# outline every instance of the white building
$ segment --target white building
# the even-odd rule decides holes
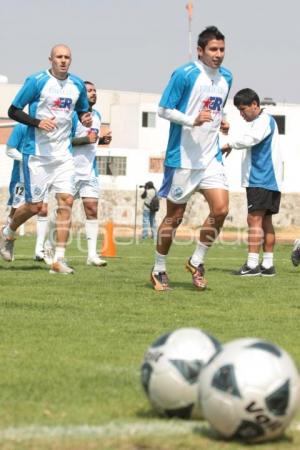
[[[98,156],[98,164],[100,169],[102,189],[135,190],[136,186],[152,180],[158,188],[162,179],[163,161],[168,135],[169,123],[165,120],[158,117],[156,109],[161,95],[118,91],[104,91],[98,90],[98,101],[96,108],[101,112],[104,125],[103,132],[105,133],[108,128],[112,131],[113,137],[112,144],[108,147],[99,147]],[[266,105],[266,110],[275,117],[279,125],[281,144],[284,157],[284,183],[283,192],[300,192],[300,178],[298,174],[300,163],[300,148],[297,125],[300,114],[300,105],[292,104]],[[241,151],[233,151],[225,162],[228,172],[231,191],[241,192],[240,181]],[[0,119],[7,119],[7,110],[20,85],[0,84]],[[0,146],[0,187],[8,186],[11,162],[4,154],[4,145]],[[233,130],[241,127],[244,122],[230,99],[226,107],[227,117]]]

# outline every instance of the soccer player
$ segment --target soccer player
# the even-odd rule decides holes
[[[10,196],[9,197],[8,204],[11,208],[9,215],[7,219],[7,223],[10,224],[17,208],[18,208],[25,203],[24,176],[22,166],[22,151],[28,126],[22,124],[17,124],[14,128],[6,144],[6,154],[14,160],[9,189]],[[41,210],[37,217],[37,236],[35,252],[35,261],[45,261],[45,255],[43,246],[47,230],[47,221],[48,223],[47,214],[47,198],[45,197],[43,201],[43,205]]]
[[[101,123],[101,116],[97,110],[92,107],[96,104],[97,98],[96,87],[92,82],[86,81],[85,82],[89,104],[89,110],[92,116],[92,123],[91,127],[85,127],[78,119],[77,112],[73,116],[73,138],[72,143],[75,168],[75,187],[76,195],[82,199],[86,220],[85,225],[88,248],[87,264],[98,267],[102,267],[107,265],[106,261],[100,258],[97,251],[98,219],[99,186],[96,162],[96,150],[98,144],[109,144],[112,138],[110,132],[106,135],[99,138]]]
[[[17,210],[10,225],[5,226],[0,233],[0,254],[5,261],[13,261],[13,244],[17,228],[27,220],[41,210],[45,193],[50,189],[55,192],[58,204],[57,213],[57,233],[54,260],[50,272],[57,273],[70,274],[74,272],[68,265],[64,259],[65,249],[69,234],[74,188],[74,165],[71,150],[71,139],[72,115],[74,110],[78,112],[79,118],[84,125],[90,126],[92,122],[85,86],[81,79],[68,73],[71,62],[71,51],[66,45],[60,44],[52,48],[49,60],[51,64],[51,68],[28,77],[10,106],[8,113],[9,117],[28,126],[23,151],[23,165],[25,184],[25,197],[26,203]],[[28,105],[28,114],[22,110]]]
[[[225,52],[225,37],[216,27],[210,26],[200,33],[198,39],[198,60],[184,65],[175,70],[162,96],[159,106],[158,114],[171,122],[165,161],[164,181],[158,195],[162,197],[167,197],[167,213],[160,226],[158,232],[155,262],[151,275],[151,280],[155,290],[162,291],[170,289],[168,277],[166,271],[166,259],[176,231],[182,220],[187,203],[194,192],[201,192],[209,205],[209,214],[202,227],[196,249],[186,264],[186,269],[192,274],[192,282],[196,289],[201,290],[206,288],[207,282],[204,276],[204,257],[218,235],[228,212],[228,187],[222,160],[222,154],[219,145],[219,131],[228,132],[228,123],[222,119],[222,110],[226,101],[232,82],[232,76],[230,72],[221,66]]]
[[[232,149],[247,149],[242,166],[242,186],[246,187],[248,210],[247,220],[248,224],[248,257],[246,263],[238,270],[232,273],[238,276],[244,277],[255,276],[274,276],[276,273],[273,261],[273,254],[275,242],[275,233],[272,221],[272,215],[278,213],[280,205],[283,168],[281,154],[279,146],[279,138],[277,125],[275,119],[261,108],[259,96],[252,89],[246,88],[236,93],[234,97],[234,104],[240,112],[241,116],[249,124],[242,134],[234,136],[228,136],[227,142],[222,148],[222,152],[228,155]],[[263,248],[263,259],[259,264],[260,249]]]

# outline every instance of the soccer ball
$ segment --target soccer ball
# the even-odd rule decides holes
[[[258,338],[245,338],[232,341],[224,345],[223,350],[213,358],[200,374],[199,383],[199,398],[204,416],[215,430],[222,436],[226,438],[236,438],[251,443],[275,439],[280,436],[291,421],[300,404],[300,380],[298,371],[292,359],[286,351],[273,344]]]
[[[196,328],[182,328],[160,336],[148,349],[145,354],[143,363],[141,367],[141,382],[152,406],[159,414],[169,417],[192,418],[201,418],[202,415],[199,403],[197,399],[198,385],[198,378],[201,370],[206,363],[221,349],[221,345],[215,338]]]

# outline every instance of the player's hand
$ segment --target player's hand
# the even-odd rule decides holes
[[[201,110],[195,120],[193,126],[200,126],[207,122],[212,122],[213,120],[212,114],[211,110],[210,110],[206,108],[206,109]]]
[[[99,143],[99,144],[104,145],[109,145],[112,139],[112,133],[111,131],[109,132],[105,135],[101,137],[100,136]]]
[[[47,132],[49,132],[54,131],[57,127],[57,125],[55,117],[51,117],[53,118],[46,119],[42,119],[39,124],[38,127],[38,128]]]
[[[88,113],[85,113],[80,116],[80,120],[83,125],[88,128],[92,126],[92,114],[90,112],[86,112]]]
[[[228,135],[230,126],[229,122],[225,121],[227,120],[222,119],[221,122],[220,126],[220,130],[224,135]]]
[[[88,134],[89,143],[93,144],[97,142],[98,138],[98,134],[94,131],[90,131]]]
[[[231,153],[232,149],[229,145],[230,144],[227,144],[225,145],[221,148],[222,154],[225,154],[226,159],[230,153]]]

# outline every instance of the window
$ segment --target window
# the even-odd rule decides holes
[[[125,157],[100,156],[97,156],[96,159],[97,167],[100,175],[124,176],[126,175],[126,170],[127,158]]]
[[[284,135],[285,133],[285,120],[286,116],[282,115],[273,115],[273,117],[275,120],[277,124],[279,133],[280,134]]]
[[[155,157],[151,157],[149,161],[149,172],[152,173],[163,173],[164,169],[164,160],[163,158]]]
[[[156,123],[156,113],[154,112],[142,112],[142,127],[155,127]]]

